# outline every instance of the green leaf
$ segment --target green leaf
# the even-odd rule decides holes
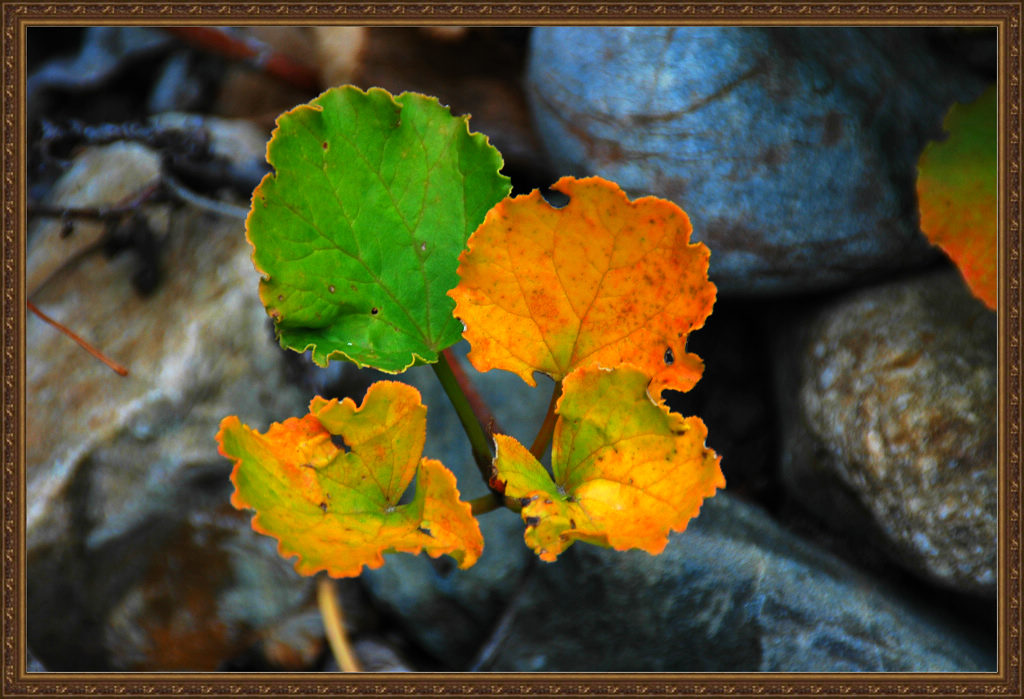
[[[446,293],[456,285],[458,258],[471,232],[482,222],[487,211],[509,192],[509,179],[499,174],[503,159],[482,134],[470,134],[467,116],[455,117],[434,98],[408,92],[395,97],[376,87],[366,92],[347,86],[329,90],[314,100],[281,115],[268,146],[267,159],[277,172],[266,176],[255,191],[246,224],[255,267],[261,273],[260,298],[275,323],[281,346],[302,352],[311,349],[313,362],[324,367],[331,359],[345,359],[397,374],[414,364],[436,362],[439,352],[461,339],[462,325],[452,314],[454,303]]]

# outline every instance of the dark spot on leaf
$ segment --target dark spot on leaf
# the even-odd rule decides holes
[[[328,507],[326,502],[322,502],[319,504],[319,508],[320,508],[322,512],[326,513]]]
[[[324,141],[322,144],[323,151],[324,150],[328,150],[328,142]]]
[[[528,527],[536,527],[539,523],[539,517],[533,516],[527,518],[524,520]]]
[[[664,356],[664,362],[667,366],[671,366],[674,362],[674,354],[672,348],[668,347],[665,351]]]
[[[284,296],[279,294],[277,298],[279,302],[280,301],[284,301]]]
[[[574,529],[576,528],[576,524],[574,520],[575,519],[570,519],[570,526],[573,530]]]
[[[524,507],[531,503],[532,501],[536,499],[536,495],[532,498],[528,498],[524,497],[519,500],[520,507]]]
[[[376,307],[372,307],[370,313],[371,311],[371,315],[376,315],[379,313],[379,309]]]
[[[351,449],[344,440],[343,436],[339,434],[332,434],[331,439],[332,443],[341,451],[345,451],[343,452],[348,453],[352,450]]]

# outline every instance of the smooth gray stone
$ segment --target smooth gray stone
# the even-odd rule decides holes
[[[672,536],[664,553],[654,557],[642,552],[619,552],[577,543],[553,564],[540,565],[509,614],[510,620],[481,669],[496,671],[960,671],[995,670],[995,661],[931,613],[915,608],[914,602],[788,533],[758,509],[721,493],[708,500],[684,533]]]
[[[986,81],[961,61],[932,48],[930,30],[913,28],[538,27],[533,33],[527,72],[527,91],[537,127],[559,175],[598,175],[618,182],[631,196],[654,195],[675,201],[692,217],[695,238],[711,248],[710,276],[722,294],[789,293],[847,285],[882,276],[886,271],[923,265],[937,255],[919,232],[914,186],[917,160],[926,141],[941,136],[941,121],[950,104],[978,96]]]

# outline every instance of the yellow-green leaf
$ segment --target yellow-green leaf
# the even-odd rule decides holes
[[[399,382],[378,382],[371,386],[359,408],[351,399],[326,401],[318,396],[311,401],[308,415],[272,424],[266,433],[255,432],[233,416],[223,419],[217,438],[221,454],[235,462],[231,477],[235,489],[231,501],[236,508],[257,510],[251,523],[255,531],[277,538],[282,557],[298,556],[296,571],[307,576],[323,569],[336,578],[358,575],[364,565],[374,569],[384,564],[382,553],[427,551],[430,556],[451,555],[463,569],[472,566],[483,550],[482,534],[468,504],[460,501],[454,476],[440,462],[420,457],[425,439],[426,412],[417,389]],[[398,504],[415,475],[417,482],[412,502]]]
[[[707,431],[700,418],[684,418],[651,400],[647,392],[647,373],[633,367],[625,366],[610,370],[592,367],[578,369],[564,379],[552,449],[553,479],[529,451],[512,437],[496,435],[495,480],[504,485],[505,496],[521,501],[526,543],[544,560],[552,561],[576,539],[620,550],[635,548],[656,554],[664,549],[669,531],[681,531],[698,512],[703,500],[725,485],[719,456],[705,446]]]
[[[944,122],[944,127],[949,135],[945,141],[929,143],[920,157],[917,187],[921,218],[921,228],[932,243],[941,247],[959,268],[972,293],[993,310],[997,306],[997,221],[998,185],[997,152],[997,92],[994,86],[974,103],[953,105]]]

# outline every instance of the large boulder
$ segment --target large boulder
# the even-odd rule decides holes
[[[492,639],[480,669],[499,671],[656,671],[764,672],[995,671],[996,659],[934,615],[917,607],[911,598],[861,574],[820,549],[814,548],[780,527],[757,508],[720,493],[708,501],[684,533],[671,536],[666,551],[655,557],[639,551],[619,552],[578,543],[552,564],[540,565],[507,614],[505,624]]]
[[[941,135],[941,119],[952,102],[977,96],[985,82],[963,62],[933,47],[931,29],[870,28],[542,27],[533,32],[526,88],[537,126],[558,173],[579,176],[598,175],[614,180],[634,196],[652,194],[673,200],[691,215],[695,237],[712,249],[710,274],[722,294],[785,293],[841,286],[932,260],[934,253],[919,233],[914,190],[917,160],[926,141]],[[995,61],[995,33],[991,34],[991,57]]]

